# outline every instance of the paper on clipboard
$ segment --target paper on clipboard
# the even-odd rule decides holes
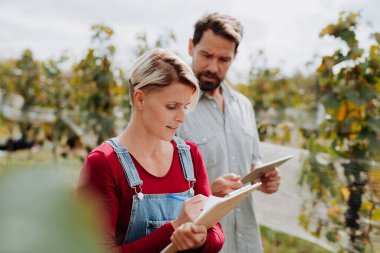
[[[243,177],[242,176],[241,182],[244,184],[249,183],[254,180],[260,178],[267,172],[271,170],[275,167],[277,167],[281,165],[290,159],[294,157],[294,155],[291,155],[284,157],[265,164],[259,166],[249,173]]]
[[[261,181],[257,183],[252,185],[248,185],[241,188],[229,194],[222,198],[213,196],[210,196],[205,204],[205,208],[197,219],[194,223],[199,224],[205,225],[207,229],[211,228],[233,209],[243,200],[249,196],[255,189],[261,185]],[[173,253],[177,251],[174,245],[171,243],[160,253]]]

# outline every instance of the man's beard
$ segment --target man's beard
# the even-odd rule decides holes
[[[217,75],[211,72],[207,71],[203,72],[202,72],[197,75],[199,81],[200,89],[203,91],[210,91],[214,90],[219,87],[222,81]],[[202,81],[202,76],[203,76],[214,79],[214,81]]]

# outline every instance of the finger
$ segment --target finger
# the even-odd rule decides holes
[[[223,191],[224,195],[227,194],[228,194],[243,187],[243,183],[240,181],[235,182],[229,181],[231,182],[228,182],[225,186]]]
[[[263,186],[270,187],[275,187],[280,185],[280,182],[278,181],[267,181],[263,183],[265,185]]]
[[[193,233],[197,233],[197,234],[201,233],[205,234],[203,233],[207,233],[207,229],[206,226],[202,225],[200,225],[192,224],[191,226],[191,230]]]
[[[261,180],[260,178],[256,178],[258,179],[253,179],[255,180],[251,181],[251,184],[254,184],[262,181]]]
[[[197,194],[197,195],[187,200],[187,203],[191,203],[194,204],[200,202],[205,201],[209,198],[201,194]]]
[[[229,182],[228,184],[229,188],[233,189],[234,190],[241,189],[239,188],[243,187],[243,183],[241,181],[237,181],[235,182]]]
[[[273,177],[263,178],[262,182],[265,183],[277,183],[279,184],[281,180],[281,177],[279,176],[275,176],[277,177]]]
[[[279,173],[278,168],[274,167],[273,169],[269,171],[264,174],[264,177],[274,177],[279,175]]]
[[[185,248],[185,246],[183,240],[181,238],[180,234],[177,230],[172,234],[171,239],[172,243],[175,245],[178,250],[184,250]]]
[[[268,184],[263,184],[261,189],[260,187],[260,189],[267,193],[272,193],[278,191],[279,187],[279,183],[266,183]]]
[[[193,244],[192,239],[193,241],[193,234],[191,230],[191,227],[192,223],[190,222],[188,222],[182,225],[180,230],[178,230],[177,235],[177,242],[180,246],[181,244],[181,248],[177,248],[180,250],[185,250],[191,248],[192,244]]]
[[[195,203],[191,206],[191,210],[196,211],[200,211],[204,208],[205,204],[205,201],[198,201],[200,202]]]

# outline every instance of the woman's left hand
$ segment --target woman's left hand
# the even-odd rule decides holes
[[[176,247],[179,251],[190,249],[196,249],[200,247],[206,242],[207,236],[207,228],[203,225],[197,225],[191,222],[188,222],[183,224],[176,229],[171,237],[171,241]]]

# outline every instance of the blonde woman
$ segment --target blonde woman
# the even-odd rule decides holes
[[[120,252],[160,252],[172,241],[179,250],[195,249],[196,252],[219,252],[224,241],[224,235],[219,223],[207,231],[203,225],[195,225],[193,222],[204,206],[204,202],[211,193],[203,160],[197,145],[174,136],[180,125],[184,123],[186,112],[194,108],[198,100],[199,94],[198,82],[190,68],[178,57],[161,49],[154,49],[141,56],[134,65],[130,74],[130,96],[132,104],[132,116],[126,129],[118,136],[107,141],[96,148],[89,154],[80,176],[79,193],[91,191],[101,198],[104,208],[104,214],[100,217],[108,226],[105,244]]]

